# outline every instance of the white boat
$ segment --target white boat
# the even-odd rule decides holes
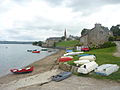
[[[73,62],[77,65],[76,66],[82,65],[86,63],[89,63],[91,61],[89,60],[78,60]]]
[[[100,66],[95,69],[95,73],[101,75],[107,76],[113,73],[114,72],[118,71],[119,67],[118,65],[114,64],[104,64]]]
[[[78,68],[77,72],[79,73],[86,74],[87,74],[94,70],[98,67],[98,64],[94,61],[84,64]]]
[[[90,56],[83,56],[78,59],[81,60],[86,60],[95,61],[96,60],[96,56],[92,55],[88,55]]]
[[[72,52],[64,54],[64,56],[71,55],[76,55],[84,53],[85,52]]]
[[[63,56],[60,58],[68,57],[73,58],[73,56]]]

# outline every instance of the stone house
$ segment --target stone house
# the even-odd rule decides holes
[[[105,42],[107,42],[110,36],[113,36],[112,32],[106,27],[102,26],[100,25],[102,24],[95,24],[95,27],[89,30],[88,31],[86,34],[80,37],[80,42],[85,46],[90,46],[88,47],[97,46],[104,43]]]
[[[54,47],[54,44],[57,42],[61,41],[61,37],[49,37],[51,38],[47,38],[45,42],[42,46],[45,47]]]

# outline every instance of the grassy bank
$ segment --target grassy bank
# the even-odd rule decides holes
[[[64,41],[56,43],[56,46],[59,47],[73,47],[80,42],[78,41],[80,40],[72,40],[70,41]]]
[[[106,64],[116,64],[120,66],[120,57],[117,57],[113,56],[113,54],[116,50],[116,47],[109,47],[111,48],[98,49],[92,50],[88,52],[85,52],[91,54],[95,54],[97,58],[96,61],[99,65]],[[93,77],[99,79],[110,79],[115,80],[120,82],[120,68],[118,71],[108,76],[103,76],[97,75],[93,72],[88,75],[81,75],[87,77],[90,76],[88,77]],[[78,60],[78,57],[76,56],[74,56],[74,60]],[[73,64],[73,61],[71,61],[67,63],[72,64]]]

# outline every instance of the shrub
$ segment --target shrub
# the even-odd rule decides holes
[[[105,44],[100,45],[100,48],[106,48],[115,46],[117,45],[113,42],[108,41],[108,42],[103,43]]]

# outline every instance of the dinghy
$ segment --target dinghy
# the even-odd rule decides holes
[[[69,57],[61,57],[63,58],[59,58],[59,62],[65,62],[73,60],[73,58]]]
[[[52,77],[52,80],[57,82],[65,79],[71,76],[72,74],[72,72],[63,72],[57,75]]]
[[[100,75],[107,76],[117,71],[118,71],[119,67],[118,65],[114,64],[104,64],[100,66],[95,69],[95,73]]]
[[[82,55],[78,55],[78,57],[86,56],[93,55],[91,54],[80,54]]]
[[[98,67],[98,64],[94,61],[84,64],[78,68],[78,73],[87,74],[94,70]]]
[[[90,56],[83,56],[78,59],[81,60],[86,60],[95,61],[96,60],[96,56],[92,55],[88,55]]]
[[[71,52],[69,53],[64,54],[64,56],[71,55],[77,55],[85,52]]]
[[[33,71],[34,67],[33,69],[33,65],[32,67],[29,67],[21,69],[12,69],[10,70],[12,73],[19,74],[29,73]]]
[[[40,51],[32,51],[32,53],[40,53]]]

